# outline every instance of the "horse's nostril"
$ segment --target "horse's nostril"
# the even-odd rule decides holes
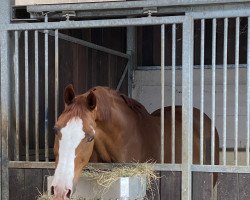
[[[70,198],[71,192],[71,190],[69,189],[66,196],[68,197],[66,198]]]
[[[54,195],[54,186],[52,186],[51,189],[51,195]]]

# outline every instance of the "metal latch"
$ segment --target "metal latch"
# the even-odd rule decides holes
[[[150,17],[153,16],[151,15],[157,13],[158,12],[157,7],[151,7],[149,8],[144,8],[143,10],[143,14],[147,14],[149,18]]]
[[[67,22],[70,18],[71,17],[75,17],[76,15],[75,11],[62,11],[62,16],[66,18]]]

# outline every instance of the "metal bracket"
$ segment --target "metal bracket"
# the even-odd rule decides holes
[[[152,7],[150,8],[144,8],[143,10],[143,14],[147,14],[149,18],[150,17],[153,16],[151,15],[157,13],[158,12],[157,7]]]
[[[68,22],[70,19],[70,17],[75,17],[76,16],[76,12],[74,11],[62,11],[62,16],[67,18],[66,19]]]

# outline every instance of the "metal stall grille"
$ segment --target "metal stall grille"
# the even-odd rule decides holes
[[[200,165],[192,165],[192,171],[240,173],[250,173],[249,162],[249,72],[249,36],[250,31],[249,27],[249,11],[244,10],[234,10],[222,12],[201,12],[188,13],[193,17],[196,24],[198,35],[197,39],[200,45],[195,56],[201,58],[194,72],[196,77],[200,77],[199,95],[194,96],[194,101],[197,107],[200,107],[201,112],[209,113],[212,121],[211,128],[212,139],[211,140],[211,160],[212,162],[210,166],[203,164],[202,153],[200,159]],[[214,142],[215,132],[215,126],[219,131],[221,152],[220,159],[220,165],[214,165],[214,153],[215,146]],[[201,124],[200,128],[201,140],[200,144],[202,150],[202,143],[204,127],[202,126],[203,118],[201,117]],[[207,38],[208,33],[207,29],[210,24],[211,28],[211,38]],[[205,90],[209,90],[210,97],[205,95]],[[208,51],[211,51],[211,56],[207,56]],[[232,158],[227,154],[232,151]],[[207,76],[209,70],[210,83]],[[239,157],[240,152],[243,155]]]
[[[132,60],[133,44],[129,44],[131,48],[125,54],[95,45],[61,34],[59,30],[78,28],[117,27],[159,25],[160,29],[161,41],[159,48],[161,52],[160,68],[161,72],[161,115],[162,119],[161,136],[161,164],[155,164],[154,169],[161,171],[182,171],[182,199],[192,199],[192,172],[215,172],[238,173],[250,173],[249,162],[249,132],[250,72],[249,68],[250,14],[248,10],[239,10],[235,12],[200,12],[188,13],[189,16],[167,17],[154,17],[127,19],[84,21],[53,22],[24,24],[12,24],[1,27],[1,48],[4,44],[6,33],[14,38],[14,47],[10,56],[14,58],[13,75],[6,83],[14,81],[15,85],[14,89],[15,130],[5,127],[4,118],[2,118],[2,129],[15,134],[3,135],[5,141],[14,140],[13,159],[2,165],[3,171],[2,175],[8,178],[8,169],[23,168],[54,168],[54,163],[49,161],[49,145],[48,140],[51,134],[48,124],[48,109],[50,101],[48,76],[49,78],[49,67],[48,62],[50,48],[47,43],[53,36],[55,65],[54,77],[54,119],[58,114],[59,86],[60,82],[59,75],[60,70],[58,58],[60,50],[59,43],[59,38],[73,42],[82,43],[82,45],[124,58],[129,60],[128,64],[124,69],[117,87],[118,90],[127,72],[131,73],[131,66],[135,65]],[[207,113],[211,119],[211,164],[204,163],[204,116],[200,115],[199,139],[200,148],[199,163],[193,163],[192,137],[193,127],[193,106],[200,108],[200,113]],[[172,153],[171,160],[172,164],[164,164],[164,128],[163,124],[164,112],[164,107],[167,95],[164,89],[168,80],[166,80],[166,64],[167,60],[171,60],[171,71],[172,78],[171,82],[172,128],[172,139],[171,143]],[[182,164],[178,164],[175,159],[175,122],[175,106],[180,100],[183,108],[182,117]],[[39,105],[41,104],[39,96],[39,63],[40,59],[39,54],[39,37],[43,37],[44,66],[43,70],[44,103],[44,115],[39,117]],[[34,90],[34,111],[35,115],[34,132],[35,146],[32,158],[29,137],[31,133],[29,124],[31,112],[29,108],[29,95],[31,90]],[[215,126],[219,129],[221,153],[220,165],[216,165],[215,150],[215,139],[216,135]],[[29,76],[29,54],[34,48],[34,84],[30,87]],[[40,152],[41,148],[39,134],[39,118],[44,125],[44,147],[41,157]],[[7,51],[1,50],[1,66],[13,66],[7,60]],[[25,155],[20,159],[19,144],[21,134],[25,137],[24,147]],[[176,77],[180,71],[181,77],[181,95],[179,100],[175,91],[178,86]],[[6,102],[5,95],[9,89],[2,79],[1,92],[2,102]],[[178,49],[176,36],[177,26],[181,28],[181,41],[182,47]],[[19,45],[24,47],[24,60],[20,61],[19,54]],[[171,32],[171,46],[166,45],[166,32]],[[176,53],[181,50],[181,66],[177,66]],[[100,168],[110,168],[110,164],[92,164]],[[234,158],[230,162],[228,154],[231,150]],[[24,90],[20,90],[20,83],[22,79],[24,84]],[[20,125],[25,124],[25,131],[21,133]],[[20,117],[19,108],[22,107],[24,115]],[[8,194],[7,185],[4,190],[6,198]],[[171,57],[166,57],[167,51],[171,51]],[[128,32],[133,36],[133,30],[128,28]],[[11,158],[11,150],[5,154]],[[239,155],[244,150],[243,159]],[[21,61],[24,67],[20,71]],[[23,91],[23,100],[19,97]],[[227,95],[232,94],[233,101]],[[20,123],[20,119],[24,119],[24,123]],[[29,45],[32,39],[34,45]],[[247,85],[242,88],[243,82]],[[18,38],[22,38],[22,44]],[[217,121],[218,117],[222,120]]]
[[[58,30],[52,31],[24,30],[26,31],[14,31],[14,43],[15,47],[14,54],[14,71],[15,93],[13,97],[15,100],[15,129],[14,150],[10,152],[10,159],[17,161],[44,161],[48,162],[51,158],[51,141],[53,138],[49,137],[49,132],[51,133],[52,127],[58,116],[59,110],[62,110],[62,102],[59,102],[59,97],[63,95],[58,91],[65,86],[65,80],[67,76],[59,71],[59,50],[61,46],[61,54],[67,46],[68,47],[67,43],[78,45],[77,49],[88,51],[88,54],[92,56],[96,52],[106,57],[108,72],[108,85],[119,90],[123,82],[128,67],[118,66],[124,71],[121,75],[121,79],[116,83],[110,79],[111,70],[110,61],[125,60],[120,64],[125,66],[129,55],[81,40],[59,32]],[[68,68],[62,62],[61,68]],[[92,85],[91,81],[88,81],[87,85]],[[88,76],[93,76],[89,71]],[[59,79],[61,83],[59,89]],[[40,96],[44,94],[44,99]],[[53,109],[54,112],[48,111]],[[20,95],[23,91],[24,95]],[[34,136],[30,135],[34,132]],[[41,134],[42,131],[46,134]],[[48,102],[54,102],[54,106],[52,103]],[[36,144],[31,146],[29,144]],[[64,56],[69,59],[70,57]],[[72,71],[74,70],[72,66]]]
[[[164,79],[165,57],[164,51],[172,48],[173,52],[172,54],[173,66],[175,65],[175,31],[177,23],[181,28],[183,37],[182,46],[182,85],[183,89],[182,98],[182,117],[183,121],[182,126],[182,164],[175,163],[175,155],[173,150],[172,164],[164,164],[164,136],[163,132],[164,128],[163,123],[161,128],[162,136],[162,157],[161,164],[155,164],[154,168],[159,171],[182,171],[182,199],[191,199],[191,195],[192,139],[192,70],[193,54],[192,56],[193,41],[193,21],[191,17],[183,16],[177,16],[175,17],[153,17],[126,19],[83,21],[49,22],[45,19],[45,23],[32,23],[12,24],[1,27],[1,30],[8,32],[9,35],[14,37],[14,47],[13,56],[14,60],[13,69],[14,73],[11,78],[15,83],[14,98],[15,104],[14,108],[15,112],[14,150],[13,159],[8,162],[8,168],[12,169],[23,168],[54,168],[54,163],[50,162],[49,153],[49,145],[48,141],[51,134],[51,130],[49,130],[49,125],[48,108],[51,102],[49,92],[51,86],[48,79],[50,72],[48,61],[51,47],[47,45],[51,35],[53,36],[55,65],[54,72],[54,90],[55,98],[52,104],[54,104],[53,115],[55,119],[58,115],[59,88],[60,82],[59,76],[60,70],[60,64],[58,59],[60,51],[59,46],[59,40],[60,38],[75,42],[76,40],[60,33],[63,29],[110,27],[125,27],[138,26],[161,25],[161,85],[162,87],[161,110],[162,123],[164,114]],[[39,53],[41,45],[39,41],[40,34],[43,39],[44,62],[43,73],[44,78],[43,87],[44,97],[43,103],[39,96],[39,91],[41,91],[41,85],[39,85],[40,61]],[[83,45],[121,57],[131,60],[131,52],[134,50],[128,50],[128,55],[88,43],[84,41]],[[34,157],[31,161],[29,136],[31,133],[29,123],[31,114],[35,115],[34,132],[35,147],[34,148]],[[20,120],[24,121],[25,127],[23,135],[25,135],[25,157],[21,159],[19,150],[20,140]],[[34,48],[34,84],[30,86],[29,63],[29,54]],[[171,29],[173,33],[172,43],[172,47],[165,46],[165,25],[171,25]],[[23,39],[24,53],[24,66],[20,72],[20,60],[19,58],[20,34]],[[40,154],[40,146],[41,138],[39,134],[39,119],[44,125],[44,130],[43,141],[44,150],[42,158]],[[130,60],[127,65],[122,74],[122,78],[117,87],[119,89],[127,71],[131,70],[134,63]],[[34,113],[31,113],[29,98],[30,90],[34,90]],[[20,100],[20,79],[24,80],[24,99]],[[106,164],[92,164],[100,168],[105,168],[113,166]],[[41,102],[44,104],[43,117],[39,116]],[[6,60],[2,59],[1,66],[6,65],[12,67]],[[24,116],[19,116],[20,104],[24,112]],[[33,46],[30,46],[30,35],[32,35]],[[6,52],[1,52],[1,58],[5,57]],[[172,135],[176,132],[173,124]],[[176,85],[173,79],[173,90]],[[14,136],[9,134],[9,140]],[[173,113],[172,118],[174,122],[175,117]],[[175,66],[172,72],[175,75]],[[127,32],[133,33],[129,28]],[[132,48],[133,44],[127,45]],[[4,190],[7,194],[9,190]],[[1,44],[4,42],[2,38]],[[172,143],[175,143],[174,138]]]

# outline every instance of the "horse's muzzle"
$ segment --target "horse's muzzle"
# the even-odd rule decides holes
[[[53,196],[53,200],[69,200],[72,194],[72,190],[70,189],[64,189],[56,186],[52,186],[51,189],[51,195]]]

